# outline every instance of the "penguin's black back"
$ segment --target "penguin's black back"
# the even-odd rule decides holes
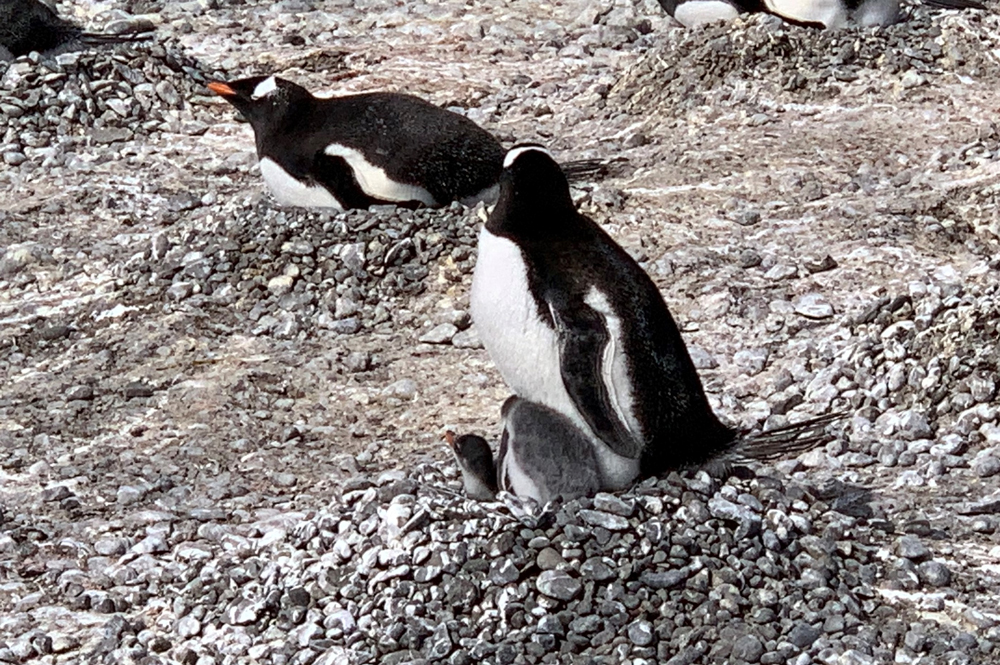
[[[70,22],[61,18],[48,6],[37,0],[0,0],[0,44],[15,56],[20,56],[34,51],[43,52],[52,50],[79,37],[83,33],[82,29]]]
[[[528,270],[528,283],[543,319],[553,324],[551,313],[541,304],[552,300],[561,307],[585,309],[584,298],[592,286],[604,294],[621,323],[625,358],[634,385],[633,410],[644,431],[646,441],[640,469],[644,477],[706,461],[733,445],[737,433],[720,423],[709,405],[700,380],[677,327],[657,287],[639,265],[593,221],[575,211],[566,180],[556,163],[542,151],[521,153],[502,177],[500,198],[486,228],[494,234],[510,238],[520,247]]]

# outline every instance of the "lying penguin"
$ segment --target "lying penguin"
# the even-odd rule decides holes
[[[457,200],[466,205],[495,201],[505,150],[494,136],[465,117],[409,94],[380,92],[317,98],[299,84],[274,76],[208,83],[208,88],[237,108],[253,127],[263,179],[280,204],[305,207],[364,208],[377,204],[391,204],[406,207],[441,207]],[[598,174],[606,167],[598,160],[583,160],[566,165],[569,173],[584,178]]]
[[[54,54],[101,45],[134,42],[148,39],[152,36],[147,33],[106,34],[89,32],[72,22],[59,16],[51,7],[39,0],[0,0],[0,60],[9,60],[33,52]]]
[[[539,145],[517,145],[506,156],[498,201],[481,231],[472,286],[470,311],[480,339],[512,393],[566,417],[590,442],[604,489],[622,489],[640,479],[734,455],[756,458],[795,453],[829,439],[822,431],[833,416],[825,416],[776,430],[751,434],[724,425],[712,411],[682,337],[656,285],[630,255],[593,221],[576,211],[566,179],[552,156]]]
[[[685,27],[692,27],[720,20],[731,20],[744,13],[770,13],[796,25],[829,29],[838,29],[852,24],[864,27],[892,25],[904,19],[899,0],[658,0],[666,12]],[[944,9],[973,9],[984,10],[986,6],[976,0],[924,0],[923,4]]]

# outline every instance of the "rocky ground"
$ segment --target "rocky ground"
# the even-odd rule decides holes
[[[652,2],[468,2],[137,0],[61,6],[90,27],[157,26],[156,44],[0,64],[0,423],[0,662],[87,663],[591,663],[1000,663],[1000,421],[998,417],[1000,181],[1000,16],[915,10],[909,22],[886,29],[816,33],[758,17],[692,31],[678,30]],[[850,415],[827,447],[722,482],[703,473],[672,476],[540,513],[517,503],[479,504],[464,500],[441,434],[447,428],[493,434],[504,388],[470,325],[467,300],[480,210],[370,211],[338,214],[277,208],[261,187],[250,129],[203,87],[206,80],[274,71],[325,92],[404,89],[463,112],[506,140],[542,140],[563,158],[626,157],[614,176],[575,189],[581,207],[609,230],[653,275],[685,333],[716,409],[734,424],[777,424],[840,408]]]

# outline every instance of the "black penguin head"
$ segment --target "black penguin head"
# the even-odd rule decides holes
[[[506,399],[501,408],[501,419],[507,419],[516,405],[521,399],[516,395],[512,395]]]
[[[451,447],[463,476],[463,484],[467,495],[475,499],[489,501],[494,499],[498,490],[496,476],[496,468],[491,449],[486,440],[479,436],[469,434],[458,436],[449,430],[445,436],[446,440]]]
[[[567,212],[575,218],[576,212],[570,193],[568,182],[559,165],[548,151],[539,144],[524,143],[515,146],[507,152],[504,162],[504,169],[500,179],[500,195],[487,223],[487,228],[492,232],[501,234],[505,231],[512,234],[551,231],[564,219]],[[539,228],[539,223],[542,219],[549,228]]]
[[[240,111],[256,130],[260,127],[280,124],[282,120],[296,104],[313,99],[312,95],[304,88],[290,81],[274,76],[258,76],[233,81],[226,83],[213,81],[208,84],[208,88],[225,99]]]

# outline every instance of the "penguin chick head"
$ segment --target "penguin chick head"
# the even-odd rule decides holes
[[[224,83],[215,81],[208,83],[207,87],[237,108],[241,113],[255,128],[268,122],[277,123],[288,111],[295,101],[312,99],[312,95],[305,89],[290,81],[274,76],[256,76]]]
[[[557,222],[567,212],[575,216],[575,207],[572,200],[567,180],[561,168],[548,150],[539,144],[524,143],[516,145],[507,152],[504,162],[504,169],[500,179],[500,195],[486,227],[493,233],[544,231],[538,228],[538,221],[547,217],[553,222]]]
[[[486,440],[479,436],[469,434],[457,436],[452,431],[448,431],[444,437],[450,446],[462,473],[464,490],[470,498],[485,501],[493,501],[498,490],[496,476],[496,469],[491,450]]]

